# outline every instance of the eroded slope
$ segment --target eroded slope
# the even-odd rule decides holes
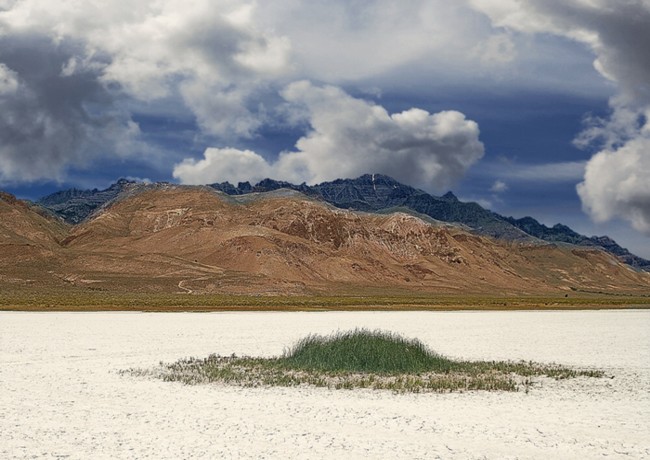
[[[143,187],[103,209],[87,222],[74,228],[64,242],[64,248],[70,259],[70,269],[80,280],[89,279],[108,288],[197,292],[258,293],[291,293],[328,292],[344,287],[401,288],[418,292],[481,293],[496,295],[560,293],[574,289],[596,291],[637,292],[650,287],[648,275],[635,272],[602,251],[565,246],[509,243],[474,235],[452,226],[436,226],[410,215],[399,213],[384,215],[359,213],[338,209],[288,191],[230,197],[207,187],[185,187],[166,184]]]

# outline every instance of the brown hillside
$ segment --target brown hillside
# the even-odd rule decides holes
[[[65,237],[70,227],[57,218],[48,216],[39,210],[7,193],[0,192],[0,282],[11,282],[20,284],[33,283],[42,278],[49,271],[54,271],[61,264],[60,255],[60,243]]]
[[[90,220],[72,229],[60,248],[67,261],[65,277],[75,283],[104,289],[157,290],[172,292],[283,293],[334,292],[343,288],[348,292],[359,286],[381,289],[395,288],[419,292],[480,293],[496,295],[561,293],[576,289],[600,292],[647,292],[650,287],[650,275],[635,272],[604,252],[551,245],[517,245],[477,236],[451,226],[434,226],[408,214],[375,215],[340,210],[292,192],[280,192],[232,198],[207,187],[156,185],[141,188],[102,210]]]
[[[378,215],[339,210],[294,192],[282,191],[233,198],[209,188],[155,184],[134,186],[83,224],[71,228],[7,194],[0,195],[0,286],[27,285],[40,287],[73,286],[79,289],[127,292],[212,293],[243,294],[353,293],[362,291],[502,295],[541,294],[557,295],[572,290],[618,293],[647,293],[650,289],[650,275],[633,271],[602,251],[580,249],[570,246],[513,244],[480,237],[453,226],[434,225],[407,214]]]

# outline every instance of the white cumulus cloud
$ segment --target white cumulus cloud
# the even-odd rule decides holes
[[[204,158],[198,161],[190,158],[184,160],[175,166],[173,176],[185,184],[207,184],[228,181],[235,183],[250,180],[261,179],[273,175],[273,169],[263,157],[252,151],[232,148],[207,148],[204,153]]]
[[[433,114],[414,108],[398,113],[390,114],[381,106],[368,101],[352,97],[339,88],[331,86],[319,87],[305,81],[290,84],[281,94],[299,116],[306,118],[310,126],[308,133],[297,141],[295,151],[283,151],[276,160],[270,162],[250,151],[239,151],[232,149],[207,149],[203,160],[197,161],[189,159],[177,164],[173,175],[184,183],[205,183],[227,180],[253,180],[268,177],[296,182],[316,183],[343,177],[355,177],[365,173],[381,173],[390,175],[399,180],[429,189],[444,190],[464,175],[468,168],[483,156],[484,148],[479,139],[479,126],[459,112],[445,111]]]
[[[618,217],[628,220],[635,229],[650,236],[650,136],[635,138],[616,150],[608,150],[602,151],[595,155],[587,165],[584,182],[578,185],[578,191],[583,203],[584,208],[590,213],[597,222],[602,222]]]

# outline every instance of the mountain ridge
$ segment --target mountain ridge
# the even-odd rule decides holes
[[[240,182],[236,186],[228,182],[210,184],[207,186],[231,196],[237,196],[255,193],[263,193],[281,189],[290,189],[331,204],[339,208],[369,212],[385,212],[391,209],[408,209],[418,214],[427,216],[437,221],[463,225],[481,235],[512,241],[530,241],[537,239],[551,243],[563,243],[592,248],[600,248],[613,255],[626,264],[636,269],[650,271],[650,261],[634,255],[607,236],[587,236],[579,234],[563,224],[548,227],[529,216],[521,218],[506,217],[485,209],[476,203],[460,201],[451,191],[440,197],[401,183],[388,176],[379,174],[366,174],[354,179],[340,179],[311,186],[304,183],[299,185],[267,178],[254,185],[248,182]],[[68,190],[55,193],[42,198],[37,203],[64,219],[68,223],[77,224],[82,222],[103,206],[118,197],[123,191],[136,186],[137,182],[121,179],[105,190]]]
[[[165,183],[147,184],[123,182],[122,191],[78,225],[65,224],[59,219],[42,217],[34,207],[14,199],[0,199],[0,223],[10,229],[7,240],[0,242],[0,290],[14,290],[26,285],[30,295],[37,290],[85,293],[92,291],[115,293],[219,294],[236,295],[416,295],[532,296],[605,295],[629,295],[649,292],[650,274],[634,271],[603,250],[522,240],[514,242],[478,235],[461,226],[447,224],[399,212],[387,213],[353,211],[335,207],[323,200],[284,188],[264,193],[229,195],[209,186],[188,186]]]

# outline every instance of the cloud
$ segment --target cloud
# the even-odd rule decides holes
[[[502,64],[512,62],[516,57],[517,52],[515,43],[510,35],[502,33],[491,36],[474,47],[472,54],[481,62],[484,64]]]
[[[272,168],[263,157],[252,151],[229,148],[207,148],[204,153],[204,158],[199,161],[189,158],[174,166],[173,176],[185,184],[207,184],[228,181],[235,183],[250,180],[256,180],[273,176],[274,172]]]
[[[318,87],[304,81],[290,84],[282,94],[291,105],[305,109],[312,129],[296,143],[298,151],[281,153],[278,168],[282,176],[295,179],[303,178],[309,182],[328,180],[343,176],[348,177],[370,172],[390,174],[399,180],[429,188],[443,189],[462,177],[468,168],[482,157],[484,152],[483,144],[479,140],[479,129],[477,124],[456,111],[447,111],[431,114],[424,110],[413,108],[400,113],[390,114],[382,107],[369,102],[351,97],[338,88],[330,86]]]
[[[479,126],[459,112],[447,111],[431,114],[423,110],[414,108],[398,113],[390,114],[382,107],[367,101],[351,97],[339,88],[331,86],[316,87],[307,81],[292,83],[281,93],[297,117],[305,118],[310,126],[309,132],[297,141],[295,151],[282,152],[276,161],[268,161],[254,152],[229,149],[208,149],[201,161],[186,160],[175,166],[174,176],[184,183],[205,183],[225,180],[258,179],[268,176],[289,181],[315,183],[342,177],[354,177],[367,173],[381,173],[390,175],[399,180],[433,190],[443,190],[462,177],[468,169],[483,156],[484,148],[479,139]]]
[[[369,109],[369,126],[351,129],[349,116],[333,131],[327,121],[326,86],[314,87],[293,99],[289,93],[277,94],[292,81],[307,80],[353,88],[375,88],[394,97],[399,91],[416,92],[430,102],[441,86],[506,79],[526,84],[550,85],[536,69],[526,73],[527,60],[559,53],[540,53],[538,43],[523,49],[521,35],[501,27],[493,27],[489,19],[466,1],[406,0],[398,5],[390,0],[261,2],[237,0],[141,0],[125,8],[123,0],[20,0],[0,0],[0,110],[4,132],[0,181],[62,180],[70,169],[88,167],[94,160],[116,157],[140,160],[142,152],[157,171],[166,170],[186,154],[178,151],[154,153],[156,133],[146,132],[153,122],[142,122],[144,136],[134,121],[155,113],[156,118],[177,117],[199,145],[252,145],[265,127],[276,127],[278,107],[288,102],[295,117],[305,112],[311,130],[294,150],[267,160],[274,172],[287,178],[314,180],[376,168],[433,189],[458,179],[477,158],[483,147],[456,144],[457,140],[478,138],[471,122],[455,111],[432,114],[414,109],[390,115],[380,106]],[[587,87],[566,64],[576,61],[574,50],[564,53],[564,61],[555,67],[553,83]],[[445,133],[425,134],[427,128],[448,126],[462,133],[458,139],[445,138]],[[353,111],[353,102],[331,93],[332,104]],[[372,135],[369,146],[363,147],[358,139]],[[332,155],[328,141],[344,151]],[[446,143],[458,156],[445,153]],[[422,142],[421,150],[407,144]],[[360,100],[358,107],[373,106]]]
[[[566,37],[588,46],[595,55],[594,68],[604,77],[616,84],[619,92],[609,100],[612,111],[610,118],[590,120],[589,126],[576,139],[576,145],[584,147],[600,144],[600,151],[587,163],[584,178],[577,189],[585,210],[599,223],[617,217],[630,221],[635,229],[650,235],[650,112],[650,19],[650,3],[646,1],[610,0],[532,0],[524,2],[513,0],[472,0],[472,5],[489,16],[495,26],[526,33],[553,34]]]
[[[443,59],[462,60],[462,54],[454,51],[473,46],[490,33],[489,25],[480,21],[480,16],[465,6],[463,2],[450,2],[442,0],[405,0],[399,4],[389,0],[376,0],[352,2],[346,0],[310,1],[287,0],[282,2],[263,2],[259,5],[257,17],[259,21],[282,31],[291,40],[295,58],[304,77],[324,79],[331,82],[340,82],[371,77],[422,58],[433,59],[443,54]],[[468,16],[475,20],[473,27],[468,27],[467,20]]]
[[[190,6],[183,0],[142,1],[136,12],[116,13],[117,19],[102,25],[110,39],[108,42],[94,32],[86,38],[93,46],[106,51],[112,58],[102,77],[107,84],[116,83],[133,98],[143,101],[154,101],[166,97],[180,97],[184,105],[194,114],[201,129],[208,134],[225,137],[250,137],[260,125],[259,101],[249,99],[269,82],[291,69],[289,60],[290,44],[286,38],[258,28],[253,19],[254,5],[231,0],[194,0]],[[120,2],[111,2],[111,8],[116,11],[125,9]]]
[[[492,26],[490,20],[467,1],[429,0],[407,0],[397,3],[392,0],[368,0],[352,2],[348,0],[312,1],[286,0],[282,2],[260,2],[253,15],[256,22],[279,32],[290,41],[296,79],[308,79],[340,85],[358,84],[362,86],[380,85],[432,95],[432,88],[462,83],[484,88],[509,82],[509,87],[546,89],[593,95],[594,91],[602,92],[604,86],[601,80],[585,74],[584,56],[589,54],[578,47],[559,47],[542,37],[531,40]],[[543,73],[539,71],[542,66],[546,66]]]
[[[17,74],[6,66],[5,64],[0,63],[0,95],[6,96],[16,93],[19,87],[19,83],[18,81]]]
[[[95,156],[108,152],[113,155],[121,155],[131,148],[138,134],[138,127],[114,103],[114,95],[98,81],[98,71],[91,67],[69,74],[62,71],[66,64],[79,50],[79,44],[64,40],[56,45],[47,37],[28,34],[22,35],[0,36],[0,183],[12,183],[44,179],[61,179],[66,166],[73,163],[79,165],[88,164]]]
[[[582,200],[585,210],[598,222],[602,222],[618,217],[629,221],[635,229],[650,236],[650,154],[650,135],[646,137],[638,137],[628,142],[617,150],[601,151],[592,158],[587,167],[584,181],[578,187],[578,192]]]
[[[539,164],[527,164],[507,163],[484,167],[491,172],[491,174],[506,178],[512,181],[541,182],[553,183],[556,182],[577,182],[583,178],[585,171],[586,161],[570,161],[568,162],[562,162]]]
[[[509,189],[508,185],[504,182],[500,180],[496,180],[493,184],[490,189],[491,192],[496,194],[505,192]]]
[[[146,145],[132,116],[139,104],[150,110],[158,101],[171,102],[194,115],[203,134],[235,138],[251,136],[264,121],[265,109],[256,95],[267,86],[266,80],[282,74],[288,67],[289,42],[282,37],[260,29],[252,22],[252,6],[229,0],[195,0],[191,5],[179,0],[142,0],[126,9],[121,1],[90,0],[82,4],[72,1],[25,0],[18,2],[3,2],[0,11],[0,182],[28,182],[43,179],[63,180],[70,167],[85,168],[96,158],[152,154],[154,148]]]
[[[489,16],[495,26],[527,33],[550,33],[566,37],[586,45],[595,53],[594,68],[604,76],[617,84],[621,92],[618,102],[627,105],[646,105],[650,100],[650,90],[648,77],[650,73],[650,55],[646,52],[650,46],[650,4],[646,1],[610,0],[530,0],[523,2],[516,0],[471,0],[472,5]]]

